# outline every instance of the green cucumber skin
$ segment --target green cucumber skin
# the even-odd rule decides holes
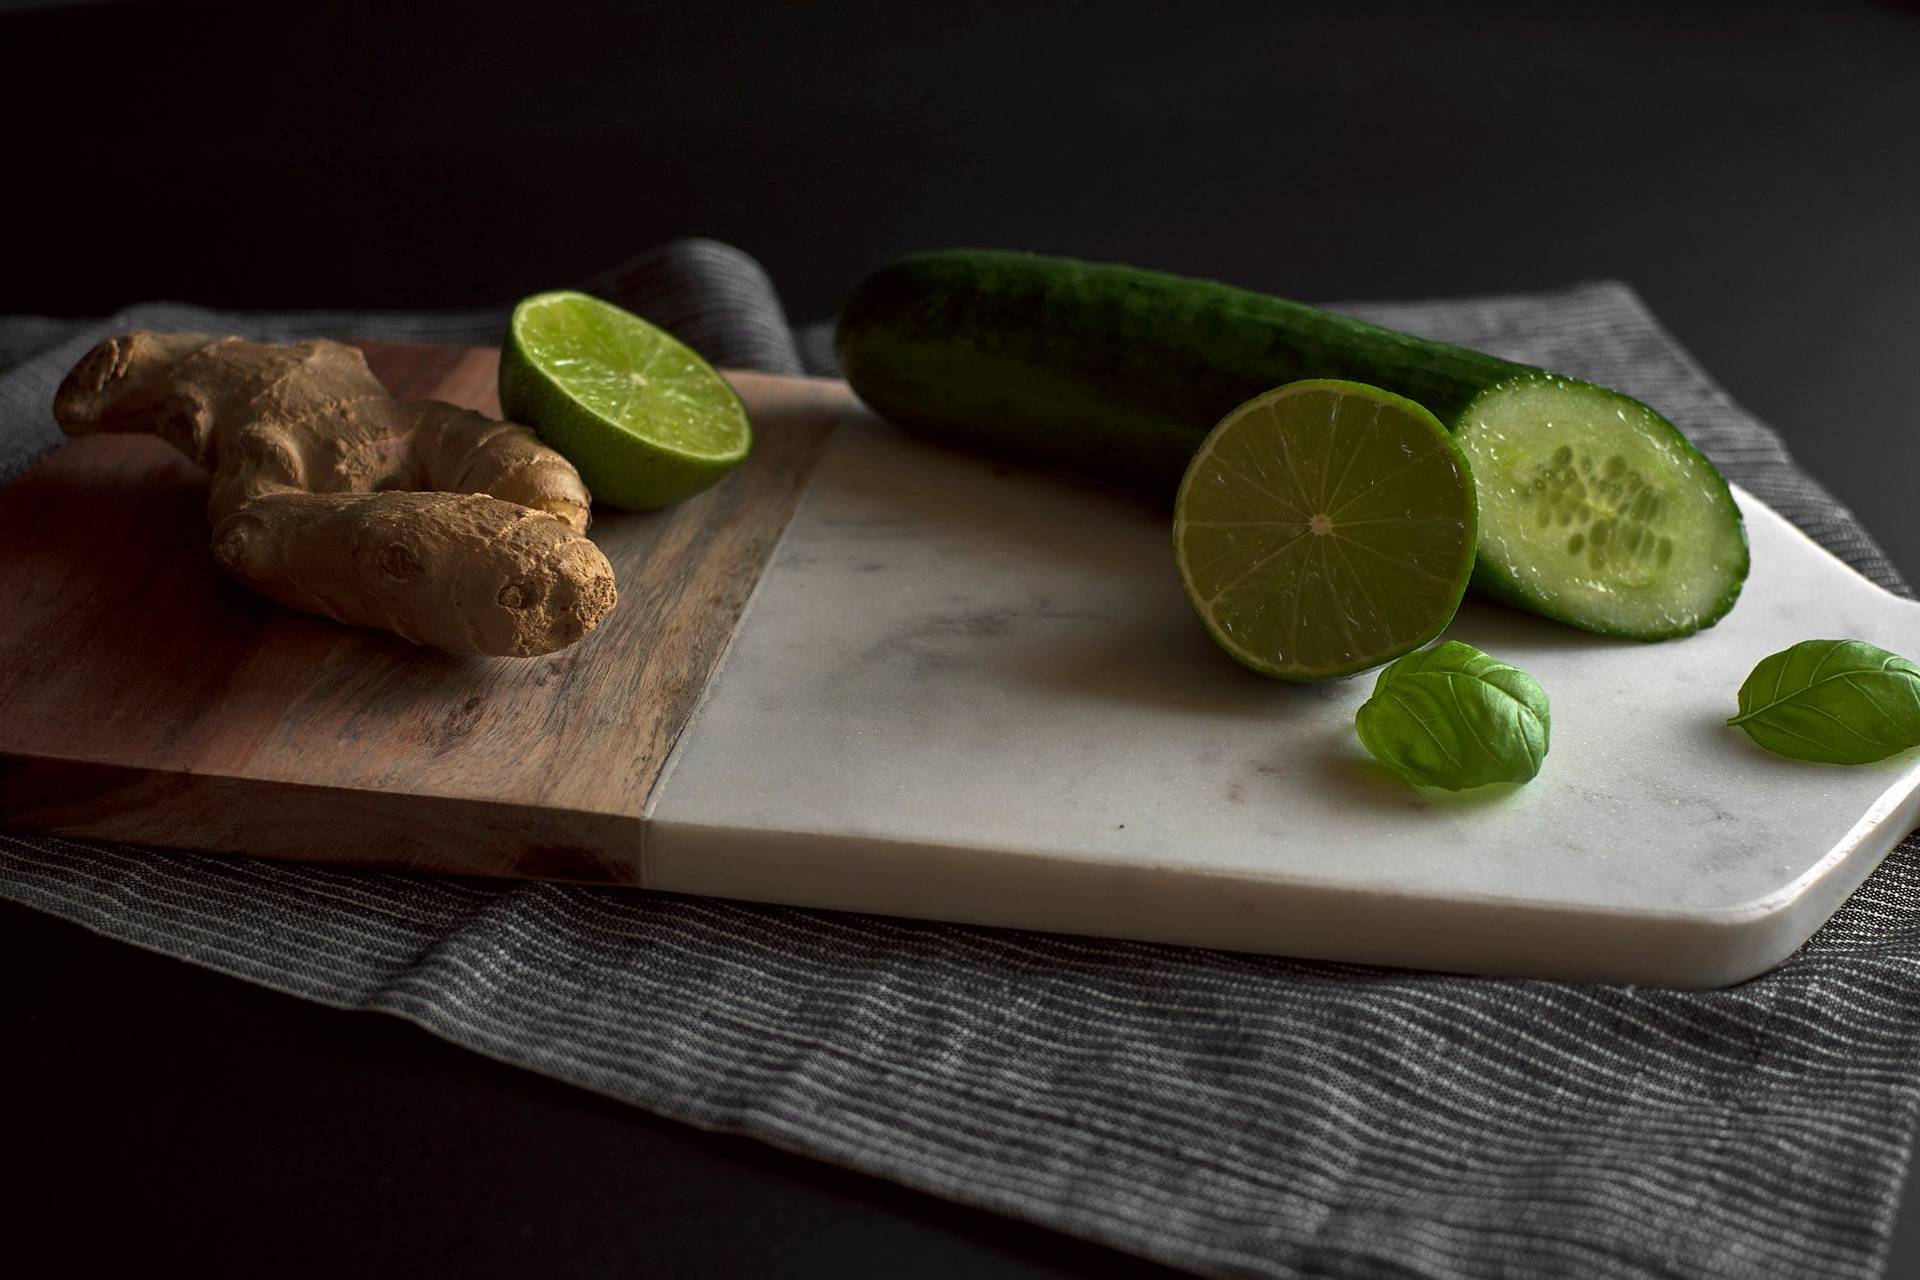
[[[913,255],[889,265],[860,284],[842,308],[835,340],[844,378],[872,409],[899,427],[1021,460],[1111,479],[1170,497],[1195,449],[1224,414],[1266,390],[1307,378],[1337,378],[1377,386],[1420,403],[1450,428],[1476,393],[1529,367],[1410,336],[1292,302],[1213,283],[1131,268],[999,251],[963,250]]]
[[[1221,284],[1135,268],[1007,251],[961,249],[916,254],[897,260],[862,281],[843,304],[835,333],[842,375],[870,409],[902,429],[1021,462],[1106,479],[1170,500],[1194,452],[1224,414],[1264,391],[1301,379],[1330,378],[1366,383],[1416,401],[1457,432],[1477,397],[1521,377],[1577,381],[1530,366],[1401,333],[1298,303]],[[1511,567],[1482,558],[1473,571],[1472,590],[1502,603],[1559,618],[1551,606],[1531,598]],[[1559,617],[1587,631],[1638,639],[1674,638],[1711,625],[1731,607],[1746,576],[1744,563],[1717,607],[1685,626],[1654,631]],[[1681,447],[1719,475],[1683,435],[1667,424]],[[1742,524],[1730,492],[1724,493],[1729,520]]]

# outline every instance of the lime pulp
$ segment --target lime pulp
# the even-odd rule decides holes
[[[1179,575],[1191,603],[1214,640],[1236,660],[1269,677],[1304,680],[1350,675],[1406,654],[1441,633],[1458,608],[1473,567],[1476,530],[1475,489],[1466,458],[1432,413],[1404,398],[1360,383],[1308,379],[1263,394],[1234,409],[1213,429],[1191,461],[1178,491],[1173,536]]]
[[[647,510],[666,506],[712,485],[746,457],[752,439],[745,408],[731,386],[705,360],[663,330],[607,302],[577,292],[557,291],[526,298],[514,310],[500,368],[500,396],[506,417],[529,426],[574,464],[597,500],[621,508]]]

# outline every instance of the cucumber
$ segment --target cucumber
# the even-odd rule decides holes
[[[999,251],[957,250],[913,255],[885,267],[859,284],[841,310],[835,340],[843,374],[867,406],[902,429],[1020,461],[1112,480],[1172,499],[1192,453],[1224,414],[1263,391],[1304,378],[1332,378],[1369,384],[1417,401],[1452,431],[1476,474],[1480,532],[1473,590],[1601,635],[1655,640],[1682,636],[1713,624],[1734,605],[1749,568],[1746,536],[1739,511],[1720,473],[1665,418],[1636,400],[1592,384],[1226,285],[1126,267]]]

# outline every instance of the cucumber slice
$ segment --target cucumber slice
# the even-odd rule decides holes
[[[1478,485],[1480,545],[1472,586],[1482,594],[1603,634],[1642,639],[1676,638],[1710,625],[1730,610],[1748,573],[1749,559],[1744,527],[1727,485],[1713,466],[1664,418],[1636,400],[1591,384],[1549,373],[1519,375],[1486,389],[1469,403],[1454,430]]]

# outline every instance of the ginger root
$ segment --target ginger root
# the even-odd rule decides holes
[[[589,633],[617,601],[612,566],[585,534],[591,498],[575,468],[528,429],[440,402],[401,403],[389,396],[356,348],[322,340],[275,346],[226,337],[141,331],[105,339],[80,360],[56,392],[54,415],[68,436],[130,431],[158,436],[212,473],[208,510],[215,558],[230,574],[275,601],[354,625],[383,627],[415,642],[480,654],[530,656],[565,648]]]

